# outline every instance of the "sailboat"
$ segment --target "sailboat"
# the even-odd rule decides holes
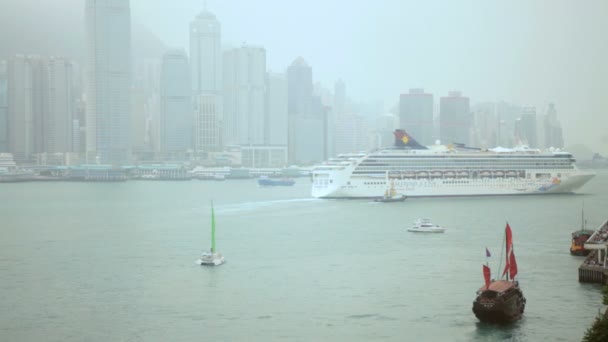
[[[578,230],[572,233],[572,238],[570,250],[571,255],[584,256],[588,255],[591,251],[583,247],[585,243],[593,234],[595,230],[586,229],[586,221],[584,215],[584,202],[581,213],[582,214],[581,219],[581,226],[580,230]]]
[[[200,265],[209,266],[218,266],[224,263],[225,259],[223,255],[216,250],[215,231],[215,223],[213,203],[211,205],[211,247],[210,251],[206,251],[202,253],[200,259],[196,262]]]
[[[507,323],[515,321],[521,318],[524,312],[526,300],[519,286],[519,282],[515,278],[518,272],[517,265],[513,249],[512,230],[507,222],[505,230],[506,244],[505,243],[506,263],[502,276],[500,280],[491,280],[491,271],[488,265],[483,265],[483,272],[485,283],[477,292],[477,296],[473,304],[473,311],[475,315],[480,321],[494,323]]]
[[[382,197],[375,198],[373,202],[398,202],[406,200],[406,196],[402,194],[397,193],[394,185],[394,181],[391,181],[390,184],[389,188],[387,189]]]

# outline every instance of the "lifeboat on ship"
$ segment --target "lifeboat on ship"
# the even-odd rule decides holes
[[[413,172],[407,172],[403,173],[403,178],[410,179],[412,179],[416,177],[416,174]]]
[[[442,172],[438,171],[433,171],[435,172],[431,172],[430,176],[433,178],[441,178],[442,176]]]
[[[517,177],[517,172],[515,171],[507,171],[506,174],[507,177]]]
[[[448,171],[444,173],[444,176],[447,178],[454,178],[456,175],[456,173],[452,171]]]
[[[495,171],[494,173],[493,171],[493,176],[498,177],[504,177],[505,173],[502,171]]]
[[[462,178],[468,178],[469,174],[468,172],[464,171],[460,171],[459,173],[458,171],[458,176]]]
[[[417,172],[416,174],[417,178],[428,178],[428,172],[424,171],[420,171],[422,172]]]
[[[491,173],[488,171],[481,171],[479,174],[480,177],[483,178],[487,178],[491,177]]]

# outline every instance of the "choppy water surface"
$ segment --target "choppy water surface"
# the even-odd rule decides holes
[[[294,187],[259,188],[254,180],[215,182],[154,182],[136,181],[114,184],[74,183],[0,184],[0,302],[0,339],[9,341],[28,340],[61,341],[235,341],[239,340],[350,341],[382,340],[467,341],[579,341],[602,305],[598,286],[577,283],[577,268],[582,260],[569,255],[570,233],[580,225],[580,212],[583,199],[590,227],[595,227],[608,217],[608,173],[602,172],[576,195],[462,198],[409,199],[402,203],[375,203],[364,200],[317,200],[309,197],[310,180],[300,178]],[[470,310],[476,291],[483,283],[481,266],[486,260],[484,251],[486,246],[494,253],[489,263],[497,273],[504,226],[506,220],[512,225],[522,287],[527,300],[525,318],[512,326],[500,327],[479,323]],[[213,198],[216,210],[218,249],[226,255],[227,263],[219,268],[202,268],[194,263],[202,249],[209,248],[210,202]],[[414,219],[425,216],[448,228],[445,234],[421,235],[405,231]]]

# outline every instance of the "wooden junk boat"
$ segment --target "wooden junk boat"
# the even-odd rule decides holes
[[[570,250],[571,255],[580,256],[587,256],[591,251],[583,247],[585,243],[593,234],[595,230],[586,229],[586,221],[584,217],[584,206],[582,210],[581,222],[581,226],[580,230],[578,230],[572,233],[572,238]]]
[[[497,280],[491,280],[491,272],[488,265],[483,265],[483,271],[485,282],[484,286],[479,289],[472,309],[475,315],[480,321],[492,323],[507,323],[515,321],[521,318],[524,312],[526,301],[518,282],[514,279],[517,274],[517,266],[513,250],[512,235],[511,229],[508,222],[505,229],[506,241],[506,264],[502,276],[505,279]]]

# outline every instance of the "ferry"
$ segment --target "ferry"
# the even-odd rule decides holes
[[[525,147],[511,149],[499,148],[484,150],[457,145],[444,145],[422,146],[402,129],[394,131],[395,139],[395,147],[367,153],[342,154],[314,167],[312,171],[312,196],[318,198],[374,198],[382,196],[387,186],[393,182],[397,192],[406,194],[410,197],[506,195],[573,193],[594,177],[596,173],[579,170],[575,164],[575,158],[569,152],[555,151],[542,151]]]

